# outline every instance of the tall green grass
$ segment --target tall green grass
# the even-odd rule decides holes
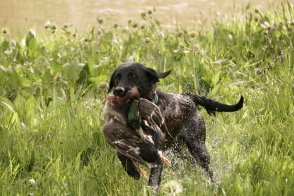
[[[245,97],[244,109],[235,113],[220,113],[216,118],[208,116],[205,111],[201,110],[207,125],[207,144],[211,157],[211,166],[214,171],[217,184],[210,184],[200,167],[169,153],[169,157],[174,164],[164,169],[160,196],[175,193],[183,195],[294,195],[294,103],[294,72],[293,68],[294,50],[294,11],[291,3],[283,3],[274,13],[264,14],[257,10],[246,9],[246,20],[227,24],[216,22],[212,31],[191,31],[184,27],[173,30],[163,29],[151,13],[142,14],[144,24],[130,21],[128,27],[103,28],[103,20],[87,33],[80,33],[70,27],[56,27],[47,23],[47,33],[43,36],[36,36],[32,30],[22,40],[11,38],[4,29],[0,37],[0,195],[147,195],[149,191],[144,180],[133,181],[123,170],[114,152],[105,141],[101,129],[103,122],[102,114],[103,100],[107,90],[108,77],[118,64],[128,61],[139,61],[159,71],[173,69],[172,75],[160,82],[160,89],[167,92],[192,92],[210,97],[226,103],[235,103],[241,94]]]

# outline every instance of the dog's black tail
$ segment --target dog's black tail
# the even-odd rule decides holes
[[[242,95],[241,97],[237,104],[231,105],[224,104],[208,98],[204,96],[200,96],[192,94],[186,94],[188,95],[193,99],[194,103],[198,105],[203,106],[210,115],[215,115],[215,112],[233,112],[239,110],[243,107],[243,103],[244,99]]]

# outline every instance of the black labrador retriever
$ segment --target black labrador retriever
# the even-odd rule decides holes
[[[183,94],[169,94],[157,91],[156,88],[156,83],[159,82],[159,79],[164,78],[169,75],[171,71],[160,73],[151,68],[149,68],[142,64],[137,62],[121,64],[112,74],[109,86],[109,92],[113,91],[113,94],[117,96],[124,97],[129,90],[133,88],[138,88],[141,97],[149,100],[156,104],[160,109],[166,124],[168,132],[166,135],[165,147],[168,148],[179,141],[183,141],[187,145],[188,149],[192,156],[208,174],[211,181],[213,181],[213,172],[209,169],[210,157],[205,145],[206,133],[205,123],[198,110],[198,106],[203,106],[209,114],[213,114],[216,112],[231,112],[239,110],[243,107],[243,96],[236,105],[227,105],[205,97],[189,93]],[[121,154],[117,155],[126,171],[131,176],[139,176],[139,173],[131,160]],[[154,187],[158,187],[160,183],[163,166],[159,167],[151,168],[148,185]]]

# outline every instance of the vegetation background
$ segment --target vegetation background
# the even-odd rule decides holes
[[[10,36],[7,29],[2,29],[0,39],[0,195],[147,195],[149,191],[144,180],[134,181],[123,170],[114,152],[106,142],[101,131],[103,125],[102,110],[109,76],[119,63],[130,61],[139,61],[159,71],[173,69],[172,75],[160,82],[159,88],[166,92],[194,92],[227,103],[235,103],[242,94],[245,98],[244,109],[235,113],[220,113],[216,118],[208,115],[202,110],[207,126],[207,143],[217,184],[210,184],[206,176],[199,167],[168,152],[173,164],[165,168],[159,195],[175,194],[182,195],[294,195],[294,103],[294,70],[293,66],[294,54],[294,9],[292,4],[285,2],[272,13],[264,14],[257,10],[247,9],[245,21],[232,21],[229,25],[216,21],[212,29],[197,31],[191,31],[184,27],[171,30],[162,28],[150,10],[140,16],[145,20],[144,25],[131,20],[128,27],[105,28],[103,19],[98,19],[99,27],[93,28],[86,33],[79,33],[72,27],[66,26],[60,27],[47,23],[45,27],[48,32],[43,36],[36,36],[33,30],[27,33],[24,39],[18,39]]]

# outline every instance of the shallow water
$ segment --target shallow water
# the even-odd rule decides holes
[[[81,30],[85,29],[92,25],[97,23],[96,18],[99,17],[105,19],[109,25],[118,24],[124,26],[128,24],[128,20],[140,20],[140,13],[156,8],[155,16],[160,20],[162,24],[168,27],[174,26],[177,24],[184,26],[188,26],[192,28],[200,26],[204,23],[208,23],[216,19],[230,20],[231,18],[240,17],[242,14],[246,5],[250,3],[251,7],[260,9],[265,11],[270,8],[274,4],[279,4],[278,1],[270,0],[257,0],[253,1],[245,0],[189,0],[185,1],[173,0],[86,0],[44,0],[40,1],[34,0],[0,0],[0,29],[7,27],[10,33],[15,35],[27,32],[30,28],[43,29],[44,25],[48,20],[57,24],[57,25],[72,24]]]

